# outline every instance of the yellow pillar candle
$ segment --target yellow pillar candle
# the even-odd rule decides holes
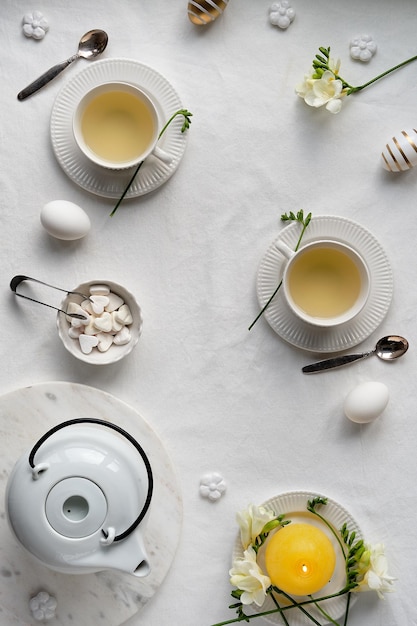
[[[335,551],[330,540],[324,532],[318,528],[306,523],[291,523],[277,531],[267,542],[265,553],[265,564],[268,575],[273,585],[291,595],[309,595],[317,592],[328,583],[335,569],[336,559]]]

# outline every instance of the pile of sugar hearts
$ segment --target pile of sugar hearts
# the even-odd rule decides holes
[[[131,333],[129,327],[133,321],[132,315],[129,307],[120,296],[112,292],[107,285],[91,285],[89,298],[84,300],[80,304],[74,301],[68,301],[67,314],[83,315],[83,319],[66,316],[69,325],[68,334],[73,339],[79,341],[81,351],[85,354],[90,354],[95,347],[101,352],[105,352],[113,345],[126,345],[131,339]]]

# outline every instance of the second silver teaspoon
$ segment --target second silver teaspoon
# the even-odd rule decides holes
[[[301,369],[303,373],[310,373],[319,372],[344,365],[375,354],[383,360],[393,360],[403,355],[408,350],[409,344],[407,340],[403,337],[395,335],[391,335],[382,338],[378,341],[374,350],[358,354],[344,355],[339,356],[320,361],[316,363],[305,366]]]
[[[108,36],[106,32],[98,29],[87,32],[80,40],[77,53],[66,60],[52,67],[20,92],[17,97],[19,100],[23,100],[37,91],[52,80],[74,61],[81,57],[88,59],[94,58],[103,52],[107,45],[108,41]]]

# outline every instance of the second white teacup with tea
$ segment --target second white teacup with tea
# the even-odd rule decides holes
[[[284,296],[292,312],[305,322],[318,327],[333,327],[350,321],[362,311],[368,299],[370,290],[370,275],[366,262],[358,252],[346,244],[332,240],[319,240],[308,243],[295,252],[280,240],[275,245],[287,259],[283,276],[283,283]]]
[[[156,145],[159,137],[160,123],[155,105],[146,93],[134,85],[118,81],[98,85],[85,94],[77,106],[73,118],[73,132],[76,143],[87,158],[97,165],[110,169],[126,169],[136,165],[152,154],[168,164],[172,161],[172,157]]]

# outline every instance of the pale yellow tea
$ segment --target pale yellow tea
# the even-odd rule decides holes
[[[329,318],[341,315],[351,308],[357,300],[361,291],[361,277],[359,269],[353,260],[345,252],[329,247],[311,248],[295,259],[289,271],[288,280],[289,291],[296,305],[307,314],[312,317]]]
[[[154,118],[147,104],[133,94],[120,91],[109,91],[99,95],[88,104],[82,116],[81,129],[85,142],[94,153],[101,158],[113,162],[122,163],[135,159],[146,151],[154,138],[155,130]]]

